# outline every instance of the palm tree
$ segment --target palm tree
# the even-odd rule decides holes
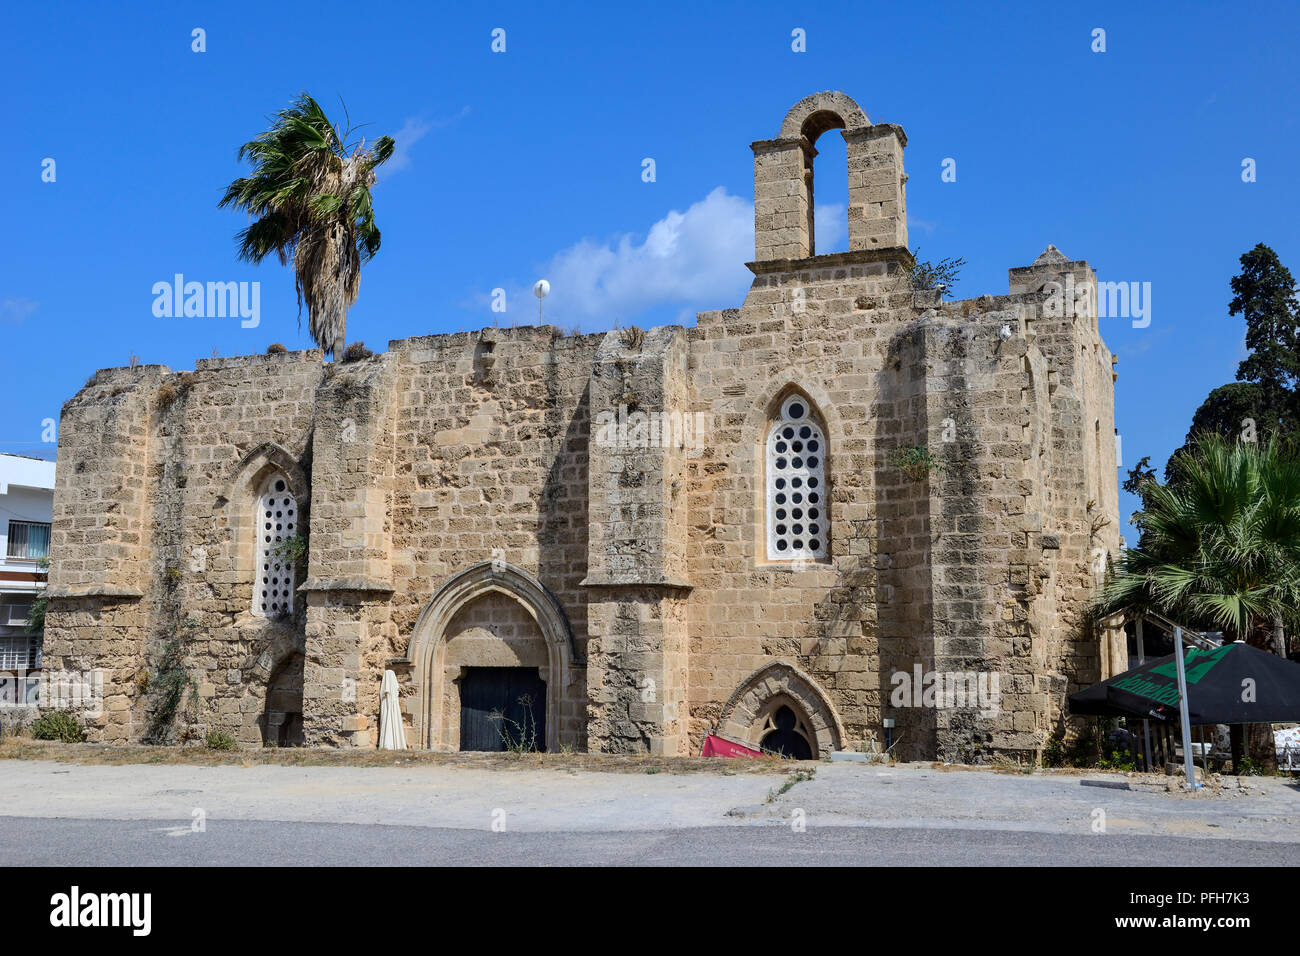
[[[380,230],[375,226],[370,189],[376,183],[375,168],[391,157],[396,143],[390,136],[379,137],[369,148],[364,142],[348,143],[353,130],[341,131],[331,123],[313,98],[303,92],[289,108],[275,115],[271,128],[240,148],[239,159],[251,161],[252,175],[233,180],[218,205],[243,209],[256,220],[237,234],[240,259],[256,264],[274,251],[283,266],[292,258],[300,313],[305,300],[309,312],[309,334],[326,355],[342,356],[347,312],[358,296],[361,264],[373,257],[380,247]]]
[[[1260,443],[1233,441],[1207,433],[1171,463],[1174,480],[1164,485],[1149,479],[1141,490],[1143,508],[1136,516],[1144,530],[1142,546],[1125,551],[1101,592],[1098,608],[1104,615],[1128,608],[1153,610],[1189,624],[1221,629],[1229,638],[1273,644],[1274,651],[1285,657],[1286,647],[1277,645],[1277,623],[1294,618],[1300,607],[1300,463],[1289,447],[1276,440]]]
[[[1152,610],[1192,626],[1224,630],[1226,638],[1269,646],[1280,656],[1287,656],[1283,623],[1294,624],[1300,610],[1300,463],[1291,447],[1274,439],[1264,443],[1234,441],[1207,432],[1170,461],[1171,482],[1162,485],[1150,478],[1138,489],[1144,506],[1133,518],[1143,528],[1142,546],[1125,551],[1104,586],[1094,608],[1103,616],[1126,610]],[[1271,741],[1248,741],[1246,729],[1232,727],[1234,766],[1247,748],[1261,753],[1266,764],[1271,758]]]

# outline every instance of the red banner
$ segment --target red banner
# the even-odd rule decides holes
[[[701,756],[708,757],[748,758],[762,756],[761,752],[710,734],[705,737]]]

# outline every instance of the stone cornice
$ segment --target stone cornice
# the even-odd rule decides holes
[[[755,153],[797,147],[815,151],[813,144],[805,137],[799,136],[792,138],[781,138],[765,140],[757,140],[751,143],[750,147]]]
[[[885,262],[900,262],[910,267],[915,261],[913,255],[906,247],[895,246],[876,249],[841,252],[794,259],[775,259],[745,263],[755,275],[800,271]]]
[[[672,576],[650,577],[641,577],[633,575],[624,577],[620,576],[595,579],[589,576],[578,583],[580,587],[632,587],[659,588],[690,591],[694,589],[694,585],[681,578]]]
[[[99,597],[137,600],[143,598],[143,593],[136,590],[106,586],[90,586],[86,587],[52,588],[45,591],[46,596],[51,599],[73,599],[93,597]]]
[[[907,145],[907,137],[905,131],[900,125],[889,123],[879,123],[868,126],[845,129],[843,133],[845,139],[874,139],[889,135],[896,135],[902,147]]]
[[[363,576],[348,576],[327,578],[312,576],[296,589],[299,592],[317,592],[340,591],[370,592],[390,594],[395,590],[391,583]]]

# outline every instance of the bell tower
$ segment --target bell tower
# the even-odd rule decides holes
[[[848,171],[848,231],[850,252],[907,249],[907,232],[903,152],[907,139],[902,127],[892,124],[872,124],[860,107],[842,91],[816,93],[800,101],[786,115],[776,139],[753,142],[755,180],[755,261],[804,259],[815,255],[813,158],[818,154],[814,144],[822,134],[837,128],[845,139]]]

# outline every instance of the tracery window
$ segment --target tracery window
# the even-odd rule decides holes
[[[297,502],[283,476],[276,475],[267,482],[259,499],[255,520],[257,535],[257,559],[252,611],[254,615],[273,618],[291,614],[293,609],[294,569],[293,557],[284,553],[284,541],[299,534]]]
[[[825,470],[826,440],[809,403],[802,395],[794,395],[782,403],[778,420],[771,426],[766,445],[766,505],[767,559],[773,561],[820,560],[828,555],[829,523]]]
[[[781,705],[768,715],[762,733],[760,746],[763,751],[778,754],[785,757],[802,760],[812,759],[813,747],[812,742],[813,736],[804,723],[789,706]]]

